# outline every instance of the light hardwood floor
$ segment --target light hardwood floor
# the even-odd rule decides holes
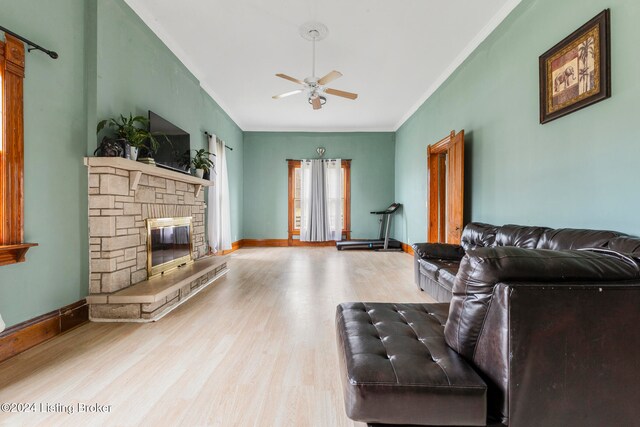
[[[0,425],[85,425],[285,426],[364,426],[348,419],[345,414],[338,365],[334,323],[335,305],[348,301],[432,302],[429,297],[414,286],[412,257],[403,253],[383,253],[364,251],[338,251],[334,248],[262,248],[242,249],[229,256],[230,273],[157,323],[147,324],[87,324],[0,364],[0,402],[41,403],[72,405],[77,409],[77,403],[111,405],[111,413],[77,413],[72,414],[42,413],[17,414],[0,412]]]

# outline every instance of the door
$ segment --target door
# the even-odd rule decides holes
[[[452,243],[460,243],[463,225],[464,199],[464,130],[457,134],[453,130],[450,135],[435,144],[431,145],[427,148],[428,186],[427,206],[428,216],[428,227],[427,240],[431,242]]]

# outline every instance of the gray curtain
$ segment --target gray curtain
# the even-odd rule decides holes
[[[328,160],[315,159],[311,160],[303,160],[301,166],[301,226],[300,241],[319,242],[333,240],[341,240],[342,229],[341,224],[340,210],[341,189],[340,160]]]
[[[322,160],[302,160],[302,198],[301,202],[302,218],[302,226],[300,240],[305,241],[319,242],[328,240],[328,211],[326,201],[326,195],[325,172]]]

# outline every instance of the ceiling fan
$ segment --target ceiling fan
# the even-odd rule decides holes
[[[316,22],[308,22],[300,27],[300,35],[307,40],[311,41],[313,45],[312,75],[302,80],[280,73],[276,76],[303,86],[303,88],[273,96],[273,99],[279,99],[305,92],[308,98],[308,101],[312,106],[314,110],[320,110],[327,100],[325,94],[332,95],[354,100],[359,96],[357,94],[326,87],[324,86],[342,76],[340,72],[335,70],[320,78],[316,77],[315,72],[315,43],[327,37],[328,31],[327,27],[323,24]]]

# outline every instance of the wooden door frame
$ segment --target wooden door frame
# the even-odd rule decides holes
[[[288,160],[288,246],[326,246],[336,244],[333,242],[300,242],[299,238],[294,240],[294,236],[299,236],[301,231],[294,228],[295,214],[294,196],[295,188],[295,169],[301,167],[301,160]],[[343,191],[345,200],[344,213],[344,228],[342,232],[343,236],[346,240],[351,240],[351,160],[341,160],[341,166],[345,171],[345,178]]]
[[[464,224],[464,134],[464,130],[460,130],[452,139],[448,153],[447,172],[447,219],[446,238],[445,242],[459,244],[462,236],[462,232]]]
[[[427,242],[445,242],[448,238],[446,231],[446,219],[444,214],[446,199],[446,195],[450,190],[451,183],[449,178],[450,162],[447,165],[447,176],[438,173],[439,168],[441,168],[444,161],[442,154],[448,154],[457,136],[464,138],[464,129],[457,134],[453,129],[449,135],[434,144],[427,146],[427,200],[426,204],[427,214]],[[446,186],[446,192],[439,192],[439,188],[442,188],[444,183]],[[464,179],[462,179],[461,186],[461,191],[463,191]],[[438,197],[431,197],[432,194],[438,194]]]
[[[293,245],[293,235],[299,235],[299,230],[295,230],[294,226],[295,216],[294,196],[295,194],[295,169],[301,167],[301,160],[289,160],[288,163],[288,245],[291,246]]]

